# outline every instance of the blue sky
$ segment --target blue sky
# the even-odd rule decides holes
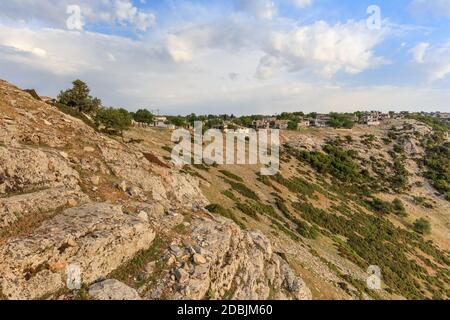
[[[169,0],[22,0],[0,2],[0,77],[23,87],[36,88],[41,94],[54,96],[76,78],[85,80],[106,105],[126,107],[131,111],[141,107],[158,108],[167,114],[206,113],[276,113],[284,111],[352,111],[361,109],[450,111],[450,0],[398,0],[394,1],[312,0],[267,0],[191,1]],[[380,28],[369,28],[367,8],[374,5],[380,9]],[[67,12],[69,4],[78,6],[83,24],[75,28],[67,22],[79,20],[73,11]]]

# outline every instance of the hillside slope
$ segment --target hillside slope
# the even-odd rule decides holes
[[[313,297],[317,299],[421,299],[425,298],[446,299],[450,298],[449,263],[449,217],[450,209],[449,202],[431,186],[424,174],[427,170],[423,163],[426,152],[426,142],[433,138],[434,130],[424,123],[407,119],[389,120],[379,127],[358,126],[351,130],[321,129],[309,129],[282,132],[281,172],[275,177],[260,177],[258,166],[238,165],[216,166],[197,165],[185,166],[183,170],[202,181],[201,188],[212,205],[208,208],[213,212],[232,219],[242,227],[261,230],[274,244],[275,251],[280,252],[311,289]],[[134,128],[127,133],[127,139],[143,139],[133,147],[139,150],[148,150],[169,161],[170,131]],[[382,290],[370,290],[366,284],[369,266],[377,266],[381,269]],[[431,222],[431,233],[422,235],[414,230],[414,222],[421,217]]]
[[[52,106],[35,98],[5,81],[0,82],[0,299],[159,299],[163,298],[174,299],[311,299],[311,292],[304,282],[273,247],[267,237],[255,230],[243,230],[230,220],[210,213],[204,208],[209,202],[201,191],[199,179],[155,160],[150,150],[139,151],[137,147],[100,134],[80,120],[62,113]],[[70,270],[80,270],[82,285],[81,290],[70,290],[66,285],[73,275]]]

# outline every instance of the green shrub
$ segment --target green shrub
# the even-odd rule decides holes
[[[151,112],[146,109],[139,109],[139,110],[132,114],[133,118],[136,122],[151,124],[154,120],[154,116]]]
[[[415,221],[413,225],[413,228],[416,232],[424,235],[432,233],[431,232],[431,226],[429,221],[423,218],[420,218]]]
[[[122,108],[118,109],[112,108],[101,108],[97,113],[95,119],[97,125],[103,125],[108,133],[115,134],[119,134],[123,136],[123,131],[127,129],[131,126],[132,120],[130,113],[126,110]]]
[[[235,207],[248,216],[249,216],[256,220],[259,220],[259,217],[258,217],[255,209],[251,207],[248,203],[244,203],[238,202]]]
[[[398,198],[395,198],[392,203],[393,209],[395,214],[402,216],[406,216],[406,210],[404,205],[402,201]]]
[[[242,183],[238,183],[224,178],[224,182],[225,180],[232,188],[233,189],[245,197],[258,201],[260,199],[259,198],[255,192],[254,192],[243,184]]]
[[[245,229],[246,228],[244,224],[238,219],[230,209],[227,209],[218,204],[211,204],[205,207],[205,208],[212,213],[220,214],[224,217],[232,220],[239,226],[243,229]]]
[[[243,179],[240,177],[228,171],[224,170],[219,170],[220,174],[221,173],[227,177],[239,182],[243,182]]]
[[[222,191],[222,194],[229,198],[230,199],[236,202],[238,201],[238,199],[233,193],[231,190],[226,190]]]
[[[314,194],[316,189],[313,185],[309,183],[304,179],[300,177],[293,177],[290,179],[285,179],[279,172],[277,175],[271,176],[272,179],[282,185],[289,189],[292,192],[301,195],[313,198],[318,198],[314,196]]]

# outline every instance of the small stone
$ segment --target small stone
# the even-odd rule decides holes
[[[205,258],[205,257],[201,256],[203,255],[198,254],[194,254],[193,257],[194,262],[198,265],[205,264],[207,262]]]
[[[167,265],[169,266],[175,263],[176,259],[172,254],[168,259],[167,261]]]
[[[91,179],[91,183],[94,185],[98,185],[100,182],[100,177],[98,176],[92,176]]]
[[[52,263],[51,263],[49,267],[50,267],[50,270],[55,271],[64,269],[64,267],[65,267],[63,263],[59,262],[54,262]]]
[[[148,216],[148,214],[144,211],[140,211],[137,216],[137,217],[143,221],[147,222],[149,221]]]
[[[128,191],[127,190],[127,185],[125,181],[122,181],[118,186],[120,190],[122,190],[124,192]]]
[[[95,151],[95,148],[91,147],[84,147],[83,151],[84,150],[86,152],[87,152],[91,153]]]
[[[177,281],[181,283],[183,283],[187,281],[189,277],[188,271],[187,273],[184,269],[179,268],[174,271],[174,275],[175,275]]]
[[[150,262],[146,265],[145,270],[147,274],[151,274],[153,273],[155,269],[156,263],[157,262],[154,261]]]
[[[182,249],[175,245],[170,245],[170,250],[174,252],[175,253],[179,253],[181,250]]]
[[[66,152],[62,151],[58,153],[61,154],[59,155],[66,159],[70,158],[69,157],[69,156]]]
[[[69,207],[73,207],[77,206],[78,202],[74,199],[68,199],[67,204]]]
[[[135,196],[139,196],[141,193],[141,189],[137,187],[129,187],[127,190],[127,192],[129,195],[134,197]]]
[[[71,247],[76,247],[77,245],[76,241],[74,239],[70,239],[67,241],[67,245]]]

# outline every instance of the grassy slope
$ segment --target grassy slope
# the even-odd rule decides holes
[[[315,299],[343,299],[351,297],[396,298],[401,296],[409,298],[450,298],[449,288],[448,241],[448,202],[435,195],[425,179],[416,174],[409,177],[409,182],[420,181],[421,185],[414,183],[410,190],[398,191],[382,188],[369,197],[355,195],[353,181],[344,184],[333,180],[330,175],[316,172],[308,163],[284,152],[282,158],[281,175],[274,178],[262,178],[258,176],[258,166],[190,166],[186,171],[203,179],[203,192],[211,202],[218,204],[240,224],[247,228],[258,228],[267,234],[274,243],[276,251],[282,252],[284,257],[305,280],[312,289]],[[342,149],[356,149],[359,155],[353,161],[360,167],[367,168],[371,177],[378,182],[386,180],[386,186],[391,186],[387,179],[392,175],[387,168],[385,175],[374,169],[373,162],[380,162],[381,166],[389,166],[392,157],[389,153],[395,142],[383,143],[381,138],[387,136],[389,130],[387,126],[376,128],[356,128],[352,130],[306,130],[300,133],[285,132],[283,139],[287,143],[308,135],[319,147],[329,137],[352,135],[353,141],[342,145]],[[150,129],[133,129],[128,133],[129,137],[144,139],[136,147],[144,151],[150,151],[166,159],[169,155],[167,146],[171,146],[169,131]],[[404,217],[391,213],[375,213],[368,204],[374,197],[390,202],[395,198],[400,198],[405,205],[408,216]],[[366,267],[377,263],[382,269],[386,291],[369,291],[365,285]],[[410,226],[415,219],[424,216],[431,220],[433,233],[424,237],[413,232]],[[414,202],[412,195],[425,196],[433,205],[432,210]],[[414,161],[406,157],[403,162],[406,168],[412,170]],[[371,135],[375,136],[375,142],[368,143]],[[438,246],[430,244],[427,240],[433,241]]]

